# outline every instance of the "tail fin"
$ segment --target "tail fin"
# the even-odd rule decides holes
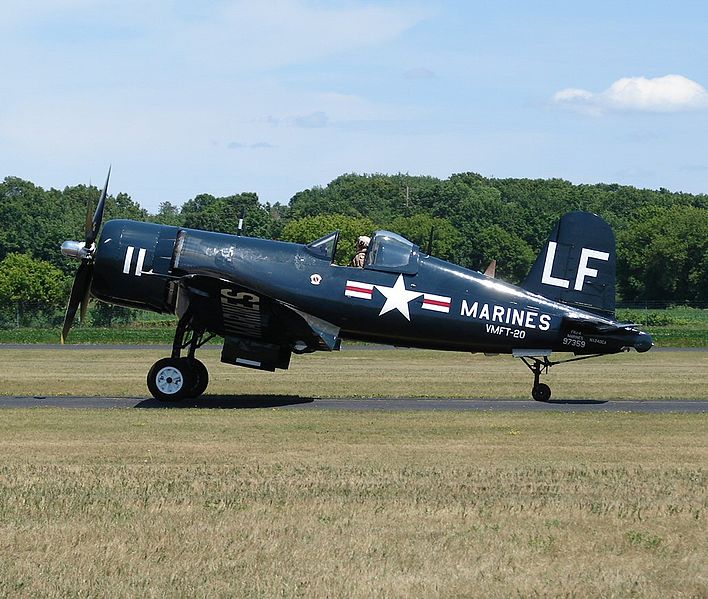
[[[576,211],[565,214],[555,226],[523,285],[525,289],[550,299],[608,316],[615,316],[615,286],[616,264],[615,238],[611,227],[599,216],[585,212]]]

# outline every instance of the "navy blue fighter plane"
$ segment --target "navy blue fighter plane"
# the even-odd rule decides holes
[[[615,317],[615,239],[609,224],[594,214],[572,211],[560,219],[522,286],[516,286],[425,254],[417,246],[395,233],[381,230],[373,233],[363,268],[335,265],[338,231],[305,245],[125,220],[109,220],[100,232],[108,185],[108,178],[93,216],[87,208],[85,241],[66,241],[62,246],[63,254],[81,260],[70,295],[61,338],[66,339],[80,305],[83,316],[91,296],[109,303],[179,316],[171,356],[158,361],[148,370],[147,385],[154,398],[167,401],[200,396],[208,385],[208,371],[194,352],[216,334],[224,339],[221,362],[263,370],[288,369],[291,354],[338,350],[344,338],[399,346],[512,355],[521,359],[533,374],[532,398],[548,402],[552,390],[539,377],[555,364],[631,350],[645,352],[653,346],[651,336],[633,324],[618,322]],[[575,356],[553,362],[551,352],[570,352]]]

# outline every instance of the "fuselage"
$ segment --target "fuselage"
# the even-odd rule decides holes
[[[208,276],[234,284],[339,327],[341,337],[412,347],[502,353],[528,349],[545,349],[583,354],[613,353],[632,347],[642,352],[651,347],[651,337],[631,327],[623,327],[609,315],[602,316],[539,296],[518,287],[430,256],[416,253],[405,268],[372,265],[362,268],[334,265],[330,257],[317,255],[304,245],[123,220],[106,222],[96,252],[92,294],[99,299],[121,305],[162,312],[176,312],[177,296],[174,283],[184,276]]]

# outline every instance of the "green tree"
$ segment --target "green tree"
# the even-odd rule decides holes
[[[521,283],[528,273],[535,257],[534,252],[526,242],[518,236],[495,224],[484,228],[475,239],[478,245],[476,250],[480,271],[484,270],[491,260],[497,260],[497,276],[502,279],[514,283]]]
[[[231,234],[236,234],[238,230],[238,223],[241,213],[245,208],[244,234],[257,237],[272,238],[273,229],[270,206],[259,203],[257,193],[243,193],[226,197],[217,197],[207,194],[201,194],[190,200],[183,205],[181,214],[184,219],[184,227],[213,231]]]
[[[277,202],[272,205],[265,205],[268,209],[271,222],[272,232],[272,239],[282,239],[282,232],[285,226],[291,219],[291,211],[289,206]]]
[[[151,222],[173,226],[183,226],[184,219],[182,215],[179,207],[169,202],[160,202],[158,213],[150,217]]]
[[[326,213],[368,218],[384,226],[397,216],[408,216],[418,211],[423,199],[429,195],[431,190],[439,181],[431,177],[414,177],[404,174],[391,175],[375,174],[368,175],[346,174],[335,179],[324,188],[317,187],[295,194],[290,203],[293,218],[322,215]]]
[[[646,207],[637,213],[634,221],[618,235],[619,254],[618,267],[618,278],[623,299],[632,301],[645,300],[662,300],[673,303],[696,302],[708,302],[708,210],[694,206],[674,205],[667,209],[654,206]]]
[[[127,324],[135,320],[137,310],[132,309],[105,303],[101,301],[95,301],[92,305],[90,311],[91,322],[94,326],[103,327],[111,327],[120,324]]]
[[[530,263],[528,251],[539,252],[557,218],[569,210],[585,210],[599,214],[613,226],[618,239],[618,288],[625,299],[656,299],[668,301],[705,301],[706,291],[705,232],[702,228],[708,208],[708,196],[643,189],[614,184],[576,185],[561,179],[493,179],[469,171],[441,180],[434,177],[372,174],[344,174],[324,186],[297,192],[288,205],[262,205],[254,192],[222,197],[201,194],[185,203],[181,210],[171,203],[162,204],[157,215],[150,215],[126,194],[108,195],[105,218],[129,218],[235,234],[242,206],[246,208],[245,234],[269,238],[290,238],[299,219],[337,215],[351,218],[350,223],[364,218],[370,225],[343,226],[340,261],[352,250],[355,236],[379,227],[396,231],[417,243],[426,251],[431,222],[435,222],[434,254],[467,267],[483,269],[491,258],[498,259],[500,275],[515,281],[523,280],[525,267]],[[65,239],[83,239],[87,200],[94,206],[101,191],[94,186],[81,185],[47,190],[17,177],[7,177],[0,184],[0,260],[13,253],[27,254],[34,258],[47,261],[71,276],[78,264],[61,256],[59,246]],[[340,226],[324,220],[322,226],[297,240],[306,242]]]
[[[0,303],[6,308],[11,305],[16,326],[27,324],[31,316],[40,311],[51,312],[61,307],[67,299],[69,279],[58,269],[45,261],[34,259],[26,254],[18,254],[14,253],[6,256],[0,263]]]
[[[0,228],[0,259],[11,253],[26,253],[37,259],[45,260],[67,273],[75,271],[75,264],[64,259],[59,250],[61,243],[67,239],[82,240],[85,234],[84,228],[87,202],[91,203],[92,213],[101,192],[97,187],[81,185],[65,188],[63,192],[53,189],[46,191],[30,182],[14,177],[7,177],[0,185],[0,222],[8,224]],[[137,220],[147,220],[148,213],[125,194],[120,193],[114,197],[109,195],[107,199],[104,220],[115,218],[129,218]]]
[[[390,226],[391,230],[405,237],[420,247],[422,252],[427,252],[431,231],[433,232],[433,239],[431,254],[442,259],[455,262],[459,260],[461,249],[463,245],[463,239],[461,233],[445,218],[436,218],[424,213],[420,213],[409,217],[398,216],[392,221]]]
[[[52,261],[57,267],[59,262],[59,245],[71,230],[67,225],[68,214],[72,212],[70,208],[62,210],[60,192],[49,193],[29,182],[15,177],[7,177],[0,185],[0,221],[3,225],[0,229],[0,260],[12,253],[28,254],[34,257]],[[84,216],[80,221],[80,226],[83,227]]]

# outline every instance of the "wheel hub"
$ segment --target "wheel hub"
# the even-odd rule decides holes
[[[182,388],[184,381],[181,373],[177,368],[170,366],[166,366],[159,370],[155,379],[157,388],[163,393],[170,395],[178,393]]]

